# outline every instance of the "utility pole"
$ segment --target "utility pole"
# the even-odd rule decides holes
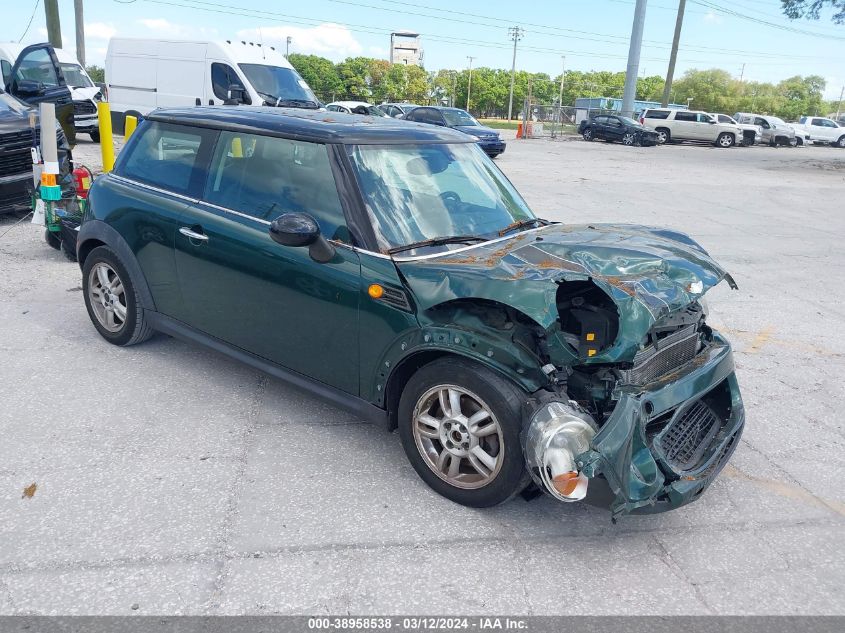
[[[622,105],[622,116],[633,117],[633,105],[635,100],[638,77],[638,72],[647,0],[636,0],[635,10],[631,36]]]
[[[292,42],[292,37],[287,35],[286,40],[286,49],[285,58],[288,59],[289,55],[289,49]]]
[[[562,70],[560,83],[559,94],[559,101],[558,105],[562,108],[563,104],[562,104],[564,84],[565,66],[565,55],[561,55],[562,63]]]
[[[522,38],[523,30],[520,26],[515,26],[508,29],[509,35],[513,41],[513,54],[509,96],[508,113],[508,120],[510,120],[512,115],[512,109],[515,75],[515,66],[517,47],[517,42]]]
[[[477,57],[471,56],[467,56],[469,63],[469,70],[468,83],[467,94],[466,109],[469,113],[470,105],[471,84],[472,78],[472,62]]]
[[[46,23],[48,34],[48,42],[55,48],[62,48],[62,43],[59,12],[58,7],[58,0],[45,0],[44,4]]]
[[[456,85],[457,75],[457,71],[452,71],[452,89],[450,99],[450,107],[455,107]]]
[[[845,97],[845,85],[843,85],[843,87],[840,93],[839,101],[837,107],[836,119],[838,123],[839,121],[840,116],[843,97],[844,95]]]
[[[743,63],[741,68],[740,83],[742,83],[744,78],[744,72],[746,65],[747,64]]]
[[[85,59],[85,35],[84,28],[83,5],[83,0],[74,0],[75,21],[76,43],[76,57],[82,67],[85,68],[86,64]]]
[[[661,104],[662,107],[667,107],[669,102],[675,67],[685,8],[686,0],[680,0],[677,14],[674,34],[666,80],[664,86],[663,96]]]

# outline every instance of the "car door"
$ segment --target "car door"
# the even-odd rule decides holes
[[[590,120],[589,125],[592,130],[594,139],[600,139],[604,138],[605,128],[604,124],[607,117],[602,115],[599,115],[594,117]]]
[[[70,145],[75,145],[75,133],[72,96],[63,74],[54,49],[50,44],[42,43],[29,46],[22,50],[11,69],[9,82],[6,86],[6,91],[23,101],[31,105],[47,102],[55,104],[57,120],[60,124]]]
[[[696,125],[697,127],[697,117],[696,113],[684,111],[676,111],[671,131],[673,138],[682,139],[698,139]]]
[[[762,140],[765,142],[770,142],[773,138],[773,132],[771,126],[767,120],[761,117],[755,117],[752,124],[759,126],[762,130]]]
[[[358,306],[361,285],[360,264],[356,251],[340,244],[349,244],[351,239],[332,169],[333,147],[320,144],[234,132],[220,132],[202,199],[188,206],[179,222],[175,258],[184,305],[180,319],[197,329],[255,355],[357,396],[359,387]],[[315,217],[325,237],[338,243],[334,258],[325,264],[311,259],[308,248],[281,246],[268,235],[271,221],[287,212],[305,212]]]
[[[626,129],[622,122],[616,117],[608,116],[610,117],[606,117],[605,132],[605,139],[612,141],[621,141],[624,135],[625,129]]]
[[[182,308],[174,256],[174,243],[177,236],[177,222],[191,200],[199,196],[205,181],[205,165],[217,134],[212,130],[147,120],[141,124],[121,152],[108,181],[115,198],[105,205],[119,208],[108,220],[124,238],[135,255],[152,294],[157,311],[170,316],[179,316]]]

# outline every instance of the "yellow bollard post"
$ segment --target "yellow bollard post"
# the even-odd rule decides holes
[[[115,161],[111,117],[109,103],[104,102],[97,103],[102,161],[102,167],[103,173],[107,173],[112,170]]]
[[[124,133],[124,142],[128,140],[137,127],[137,117],[130,115],[125,116]]]

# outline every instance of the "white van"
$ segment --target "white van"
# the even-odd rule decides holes
[[[60,71],[71,93],[74,114],[73,116],[76,133],[85,133],[89,135],[94,142],[99,142],[99,128],[96,103],[103,99],[103,95],[73,54],[63,49],[54,48]],[[11,74],[13,66],[27,46],[17,43],[0,43],[0,70],[2,70],[2,85],[7,86],[11,84]],[[30,63],[25,67],[30,69],[34,66]],[[48,58],[43,56],[44,61]]]
[[[203,41],[112,38],[109,43],[105,68],[105,76],[114,128],[121,134],[125,115],[142,116],[157,108],[167,107],[221,104],[225,101],[256,105],[319,108],[320,103],[310,88],[283,56],[271,46],[242,41]]]

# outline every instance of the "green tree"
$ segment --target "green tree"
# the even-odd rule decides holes
[[[86,67],[86,71],[94,83],[104,83],[104,70],[102,67],[95,65],[91,65]]]
[[[344,87],[334,63],[327,59],[316,55],[306,55],[293,53],[289,55],[289,60],[292,65],[322,101],[327,102],[334,101],[343,91]]]
[[[845,0],[782,0],[782,9],[784,14],[791,19],[797,19],[804,18],[818,20],[820,15],[820,10],[827,5],[836,10],[832,18],[834,22],[841,24],[845,23]]]
[[[360,100],[369,100],[372,94],[369,73],[371,59],[363,57],[357,57],[355,58],[348,58],[336,66],[337,73],[342,83],[343,89],[342,98]]]

